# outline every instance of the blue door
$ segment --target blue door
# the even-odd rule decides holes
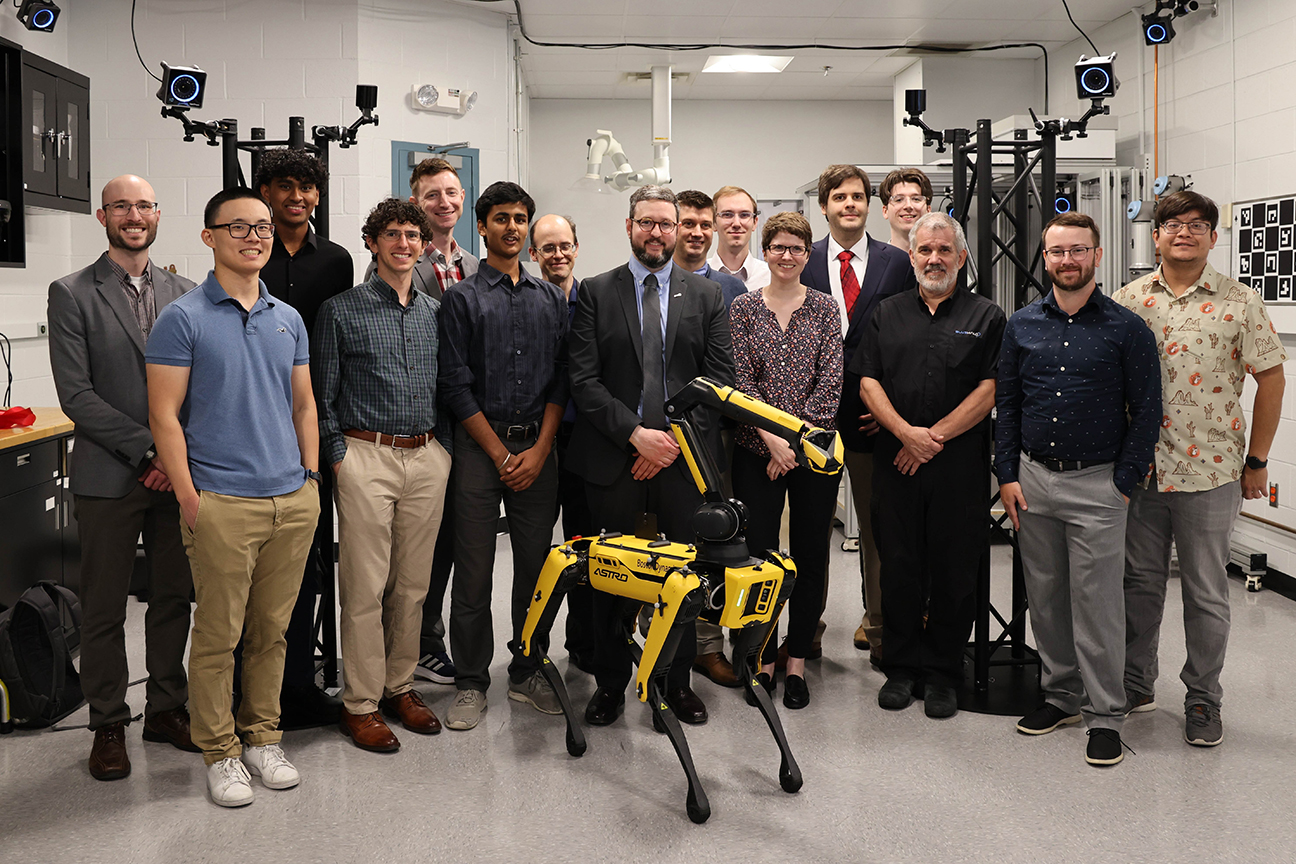
[[[454,233],[455,242],[463,249],[479,257],[479,242],[473,210],[479,189],[478,167],[479,161],[479,149],[467,147],[447,149],[441,146],[410,142],[392,141],[392,196],[406,200],[410,194],[409,180],[413,167],[424,159],[435,155],[446,159],[455,167],[465,191],[464,213],[457,224]]]

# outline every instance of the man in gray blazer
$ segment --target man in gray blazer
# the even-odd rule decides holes
[[[76,445],[71,454],[70,475],[82,554],[79,592],[82,609],[81,678],[95,736],[89,760],[90,774],[100,780],[122,779],[131,772],[123,734],[133,712],[125,700],[128,680],[124,629],[127,593],[135,562],[137,538],[143,533],[149,573],[149,606],[145,618],[147,678],[144,740],[166,742],[188,752],[199,752],[190,740],[184,653],[190,625],[191,574],[179,531],[179,507],[155,450],[149,426],[144,351],[150,330],[163,307],[191,289],[195,283],[152,264],[147,253],[156,236],[161,213],[152,187],[140,177],[125,174],[106,183],[97,217],[106,230],[109,247],[93,264],[50,284],[48,313],[51,366],[62,409],[76,425]]]

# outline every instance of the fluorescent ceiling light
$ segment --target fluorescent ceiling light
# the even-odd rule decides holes
[[[782,72],[794,56],[764,55],[713,55],[708,58],[702,71],[714,73],[775,73]]]

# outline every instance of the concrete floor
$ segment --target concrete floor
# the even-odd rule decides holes
[[[201,758],[139,739],[141,723],[127,730],[134,773],[124,781],[97,783],[85,769],[91,738],[87,730],[20,732],[0,738],[0,862],[176,862],[270,860],[278,864],[399,860],[499,862],[699,861],[912,862],[1103,860],[1292,862],[1296,857],[1296,823],[1292,819],[1296,742],[1292,724],[1296,604],[1271,592],[1249,594],[1233,581],[1233,634],[1225,676],[1225,744],[1213,749],[1191,748],[1182,741],[1182,687],[1176,677],[1184,655],[1178,583],[1173,580],[1162,639],[1159,710],[1130,718],[1124,736],[1136,754],[1110,770],[1084,764],[1085,733],[1077,726],[1034,739],[1015,733],[1012,718],[962,713],[947,721],[928,720],[919,702],[899,714],[878,709],[875,694],[884,679],[850,643],[860,612],[857,556],[839,551],[835,538],[824,657],[807,667],[812,704],[800,712],[779,709],[806,782],[795,796],[779,790],[777,751],[759,715],[740,696],[695,676],[695,686],[712,713],[709,723],[686,732],[714,813],[707,825],[692,825],[684,815],[685,780],[667,740],[652,731],[649,710],[634,702],[613,727],[586,730],[590,750],[579,760],[565,754],[562,721],[507,700],[502,628],[487,713],[477,730],[423,737],[400,731],[403,750],[390,756],[361,752],[333,728],[286,734],[283,746],[304,777],[299,788],[275,793],[254,781],[256,803],[239,810],[221,810],[207,800]],[[133,676],[142,676],[142,606],[131,600],[128,630]],[[580,709],[593,691],[592,679],[571,668],[558,648],[554,656]],[[995,548],[995,600],[1006,600],[1009,567],[1006,549]],[[443,718],[454,688],[419,683],[430,705]],[[506,621],[507,593],[496,592],[496,623]],[[143,710],[143,686],[130,690],[133,708]],[[85,708],[65,723],[85,723]]]

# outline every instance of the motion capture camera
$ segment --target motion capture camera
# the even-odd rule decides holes
[[[1119,85],[1114,73],[1114,61],[1117,56],[1115,51],[1108,55],[1089,58],[1082,54],[1075,66],[1077,99],[1104,99],[1115,95]]]
[[[174,106],[184,109],[201,108],[205,94],[207,73],[195,66],[172,66],[164,62],[160,64],[163,70],[162,84],[156,96],[166,106]]]
[[[377,107],[377,93],[378,89],[376,85],[367,85],[361,84],[356,86],[356,107],[361,111],[363,116],[367,117],[371,116],[372,112]]]
[[[18,10],[17,17],[27,30],[41,32],[52,32],[54,28],[61,9],[50,0],[22,0]]]
[[[1173,13],[1168,10],[1163,11],[1161,7],[1153,12],[1142,16],[1142,28],[1145,44],[1151,46],[1167,44],[1175,37],[1176,33],[1173,23]]]

